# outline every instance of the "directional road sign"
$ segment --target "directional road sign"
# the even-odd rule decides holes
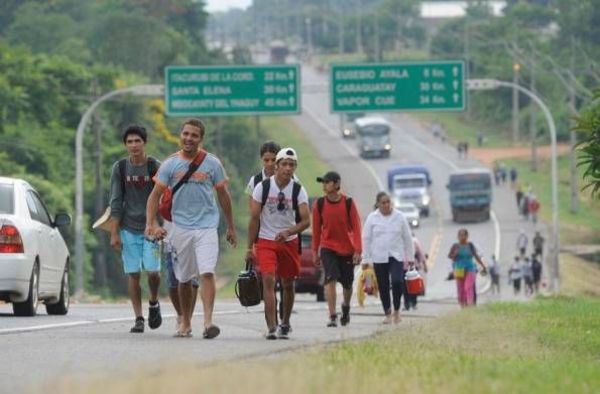
[[[270,65],[266,66],[195,66],[183,67],[175,66],[167,67],[165,71],[165,95],[166,111],[169,116],[228,115],[285,114],[300,113],[300,71],[298,65]]]
[[[332,112],[354,112],[414,110],[424,110],[437,111],[441,110],[458,111],[465,109],[465,84],[464,61],[441,61],[373,64],[339,64],[331,66],[331,106]]]

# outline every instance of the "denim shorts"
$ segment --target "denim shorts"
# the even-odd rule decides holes
[[[160,272],[161,251],[159,243],[145,239],[144,234],[137,234],[121,228],[120,233],[122,248],[122,256],[124,272],[127,274],[139,273],[143,270],[149,272]]]

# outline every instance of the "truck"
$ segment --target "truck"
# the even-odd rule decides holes
[[[387,175],[388,183],[388,189],[396,206],[405,203],[412,203],[418,208],[421,215],[429,217],[431,198],[429,191],[429,187],[432,183],[430,174],[428,170],[424,165],[418,164],[408,164],[406,165],[396,165],[388,169]]]
[[[380,117],[374,117],[369,116],[357,118],[354,121],[355,134],[357,138],[357,145],[359,150],[360,156],[364,158],[369,157],[389,157],[392,148],[390,135],[391,125],[384,119]]]
[[[453,222],[478,221],[486,221],[490,219],[490,209],[493,195],[492,184],[492,174],[488,169],[482,168],[476,168],[474,169],[466,169],[455,171],[450,174],[447,186],[450,196],[450,202],[452,213]]]

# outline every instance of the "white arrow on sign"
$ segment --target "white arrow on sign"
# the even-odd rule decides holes
[[[288,74],[289,75],[289,79],[291,80],[294,79],[294,71],[292,70],[290,70]]]
[[[453,83],[454,90],[457,90],[459,85],[459,82],[456,80],[454,80]]]
[[[291,106],[294,106],[295,104],[295,98],[291,97],[290,96],[289,101]]]
[[[458,71],[459,73],[458,67],[453,67],[453,71],[452,69],[453,75],[454,77],[458,76]]]
[[[291,83],[287,86],[289,87],[289,91],[293,93],[295,89],[295,85]]]
[[[458,102],[460,97],[459,94],[455,93],[454,92],[453,98],[455,103],[457,103]]]

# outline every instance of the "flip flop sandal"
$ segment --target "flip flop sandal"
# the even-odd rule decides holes
[[[204,329],[203,336],[203,338],[206,339],[212,339],[216,337],[220,334],[220,330],[218,326],[214,325],[212,325]]]
[[[173,337],[178,338],[190,338],[194,335],[192,335],[192,330],[188,330],[187,332],[182,332],[178,330],[178,332],[177,330],[173,336]]]

